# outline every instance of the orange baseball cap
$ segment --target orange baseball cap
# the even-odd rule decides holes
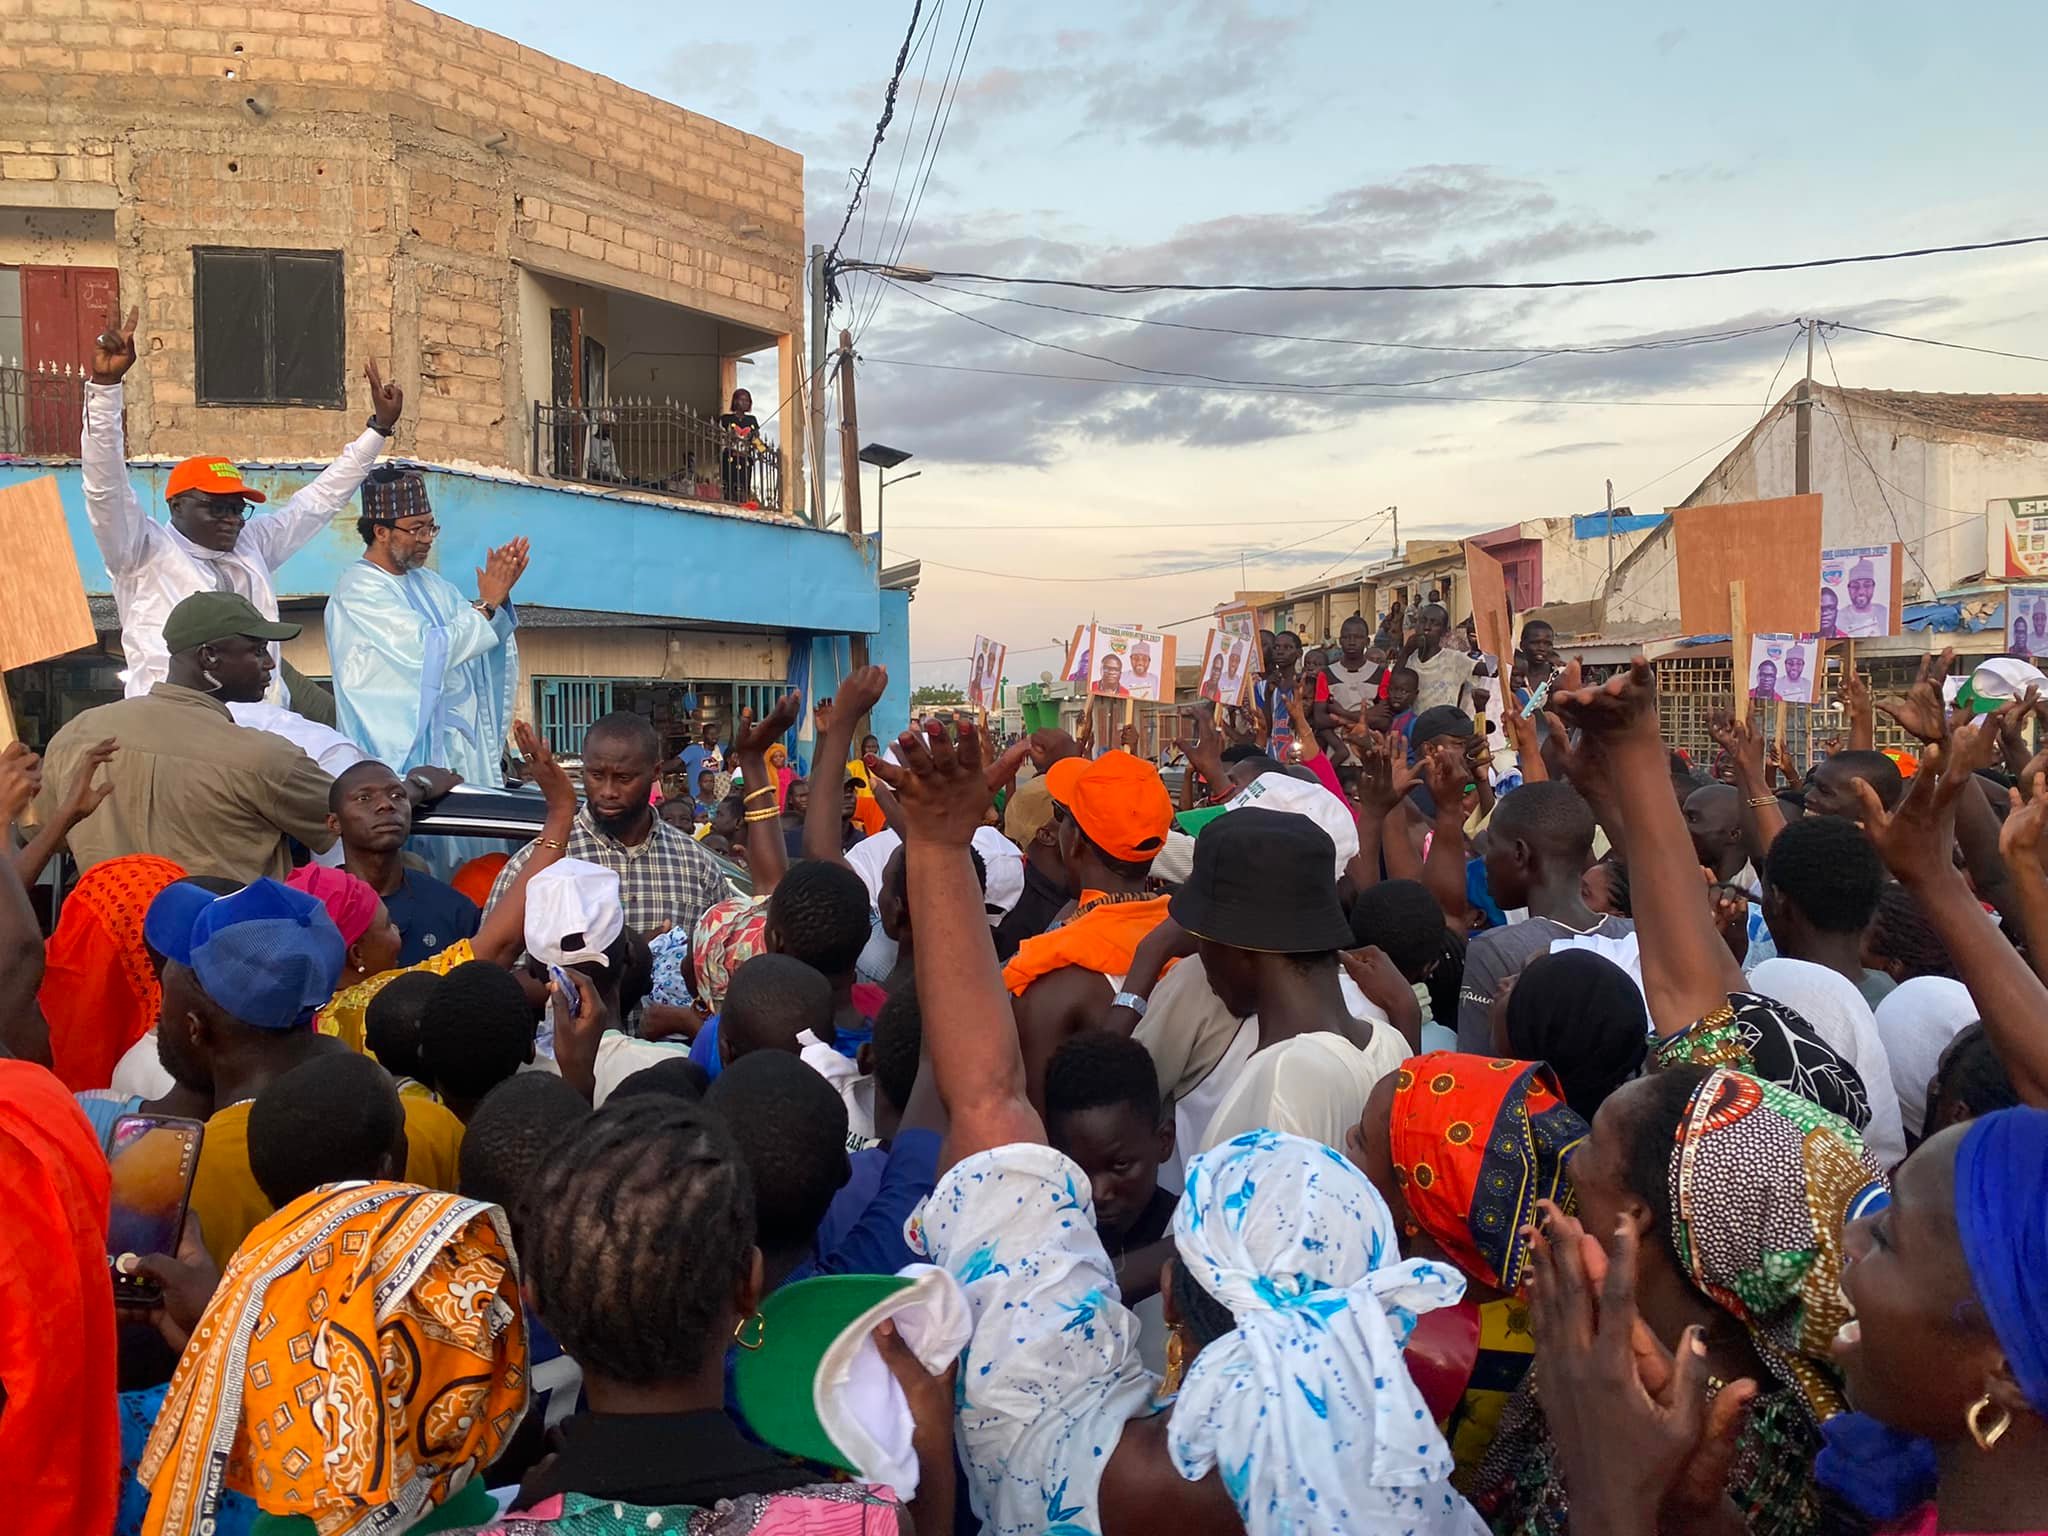
[[[262,503],[268,500],[263,493],[245,485],[237,466],[231,462],[207,455],[186,458],[173,468],[166,486],[166,500],[171,499],[186,491],[195,490],[218,495],[240,495],[253,502]]]
[[[1113,750],[1092,761],[1073,756],[1054,763],[1045,776],[1051,798],[1069,813],[1089,839],[1109,857],[1138,864],[1148,862],[1163,849],[1174,812],[1171,799],[1155,767],[1125,751]]]

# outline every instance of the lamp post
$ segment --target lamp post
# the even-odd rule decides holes
[[[859,461],[877,467],[878,477],[876,512],[876,537],[878,546],[882,544],[884,529],[884,497],[887,484],[900,483],[919,476],[921,471],[899,476],[893,481],[887,478],[887,472],[915,457],[911,452],[872,442],[862,447],[858,455]]]

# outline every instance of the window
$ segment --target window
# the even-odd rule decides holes
[[[342,256],[339,251],[276,251],[195,247],[196,397],[202,405],[311,405],[338,409],[345,405]]]

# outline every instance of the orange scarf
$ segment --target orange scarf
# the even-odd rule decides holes
[[[1169,897],[1161,896],[1144,900],[1109,902],[1082,912],[1066,924],[1024,941],[1004,971],[1005,985],[1013,995],[1021,994],[1032,982],[1053,971],[1073,966],[1115,977],[1126,974],[1137,945],[1166,917]],[[1082,909],[1104,897],[1103,892],[1083,892],[1078,905]]]
[[[53,1071],[73,1092],[107,1088],[120,1057],[157,1023],[161,985],[143,942],[144,918],[156,895],[186,874],[176,863],[151,855],[139,854],[110,859],[87,870],[63,904],[57,928],[46,945],[45,975],[37,997],[48,1024]]]
[[[485,1471],[514,1433],[528,1405],[527,1344],[517,1271],[504,1215],[494,1207],[397,1183],[329,1185],[300,1198],[255,1228],[239,1247],[177,1368],[137,1472],[151,1490],[143,1536],[191,1536],[215,1511],[221,1486],[249,1494],[267,1514],[307,1516],[321,1536],[370,1529],[404,1529]]]
[[[0,1417],[0,1468],[5,1468],[9,1531],[45,1536],[111,1531],[117,1510],[120,1466],[116,1397],[114,1312],[105,1252],[110,1186],[106,1159],[76,1103],[49,1071],[30,1063],[0,1058],[0,1188],[5,1188],[7,1216],[0,1224],[0,1378],[7,1395]]]

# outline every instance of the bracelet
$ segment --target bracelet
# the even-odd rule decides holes
[[[566,852],[566,842],[560,840],[544,837],[537,837],[534,841],[535,847],[549,849],[560,852]]]
[[[1777,795],[1768,794],[1762,796],[1750,797],[1746,798],[1746,805],[1751,808],[1760,808],[1777,803]]]
[[[1129,991],[1120,991],[1113,997],[1112,1007],[1125,1007],[1131,1009],[1141,1021],[1145,1017],[1148,1005],[1147,999]]]
[[[778,791],[775,786],[765,786],[743,796],[743,804],[748,804],[761,797],[777,795]]]
[[[772,807],[757,811],[749,811],[744,814],[744,822],[749,823],[780,819],[781,815],[780,810]]]

